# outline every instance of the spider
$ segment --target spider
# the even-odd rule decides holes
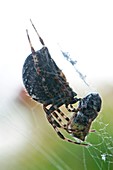
[[[22,74],[23,80],[23,82],[28,93],[34,100],[42,104],[44,110],[46,114],[47,119],[54,129],[60,138],[66,141],[76,144],[84,145],[86,146],[87,144],[75,141],[67,138],[60,132],[59,128],[61,128],[65,130],[69,133],[78,138],[84,141],[84,139],[83,139],[76,134],[77,128],[73,127],[74,122],[77,116],[80,111],[79,111],[82,107],[82,103],[81,106],[77,109],[76,109],[71,105],[81,101],[82,101],[81,98],[76,98],[77,94],[73,91],[66,79],[65,75],[63,73],[58,67],[54,61],[51,57],[50,53],[43,40],[39,34],[32,21],[30,20],[33,27],[35,31],[38,36],[39,40],[43,47],[39,50],[35,51],[32,45],[28,32],[28,30],[26,30],[27,36],[30,46],[31,50],[31,54],[27,57],[23,66]],[[63,104],[69,112],[74,112],[74,116],[70,119],[59,109]],[[63,119],[67,121],[66,125],[62,123],[62,119]],[[83,113],[84,115],[84,111],[82,111]],[[79,126],[79,122],[78,120],[78,124]],[[88,129],[87,132],[88,134]]]

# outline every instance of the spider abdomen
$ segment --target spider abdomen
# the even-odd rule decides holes
[[[34,62],[33,54],[30,54],[25,61],[23,68],[23,73],[22,71],[23,77],[23,81],[29,95],[35,100],[41,103],[46,104],[51,104],[56,102],[56,100],[60,100],[60,99],[64,98],[71,101],[76,95],[76,93],[71,89],[62,72],[58,67],[54,61],[51,57],[47,48],[48,47],[43,47],[42,49],[36,52],[35,53],[35,60]],[[36,64],[35,62],[36,60]]]

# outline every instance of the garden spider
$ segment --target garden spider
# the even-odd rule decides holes
[[[86,143],[82,143],[81,141],[85,141],[85,139],[89,132],[95,132],[95,130],[90,129],[92,124],[92,123],[98,115],[98,111],[99,112],[101,108],[101,104],[102,102],[100,97],[99,94],[95,93],[91,93],[82,99],[81,100],[79,103],[78,108],[77,107],[76,111],[69,120],[66,119],[65,115],[62,115],[62,118],[63,116],[65,120],[67,120],[67,123],[63,125],[62,122],[62,121],[56,112],[54,112],[52,113],[54,117],[55,117],[58,122],[57,122],[52,118],[53,119],[52,122],[50,122],[53,126],[53,127],[59,136],[61,138],[66,141],[76,144],[82,145],[84,146],[88,146],[90,145]],[[64,135],[57,129],[60,128],[61,128],[65,130],[74,137],[79,139],[80,142],[76,142],[64,137]],[[61,111],[58,109],[57,108],[57,112],[61,115]],[[54,121],[54,125],[53,123]]]
[[[70,123],[70,119],[60,110],[60,106],[64,105],[69,112],[72,112],[77,113],[78,111],[72,105],[79,101],[81,101],[81,99],[76,97],[77,95],[72,89],[67,81],[65,76],[61,70],[58,67],[54,61],[51,57],[47,47],[46,47],[44,42],[43,40],[38,33],[37,30],[31,20],[30,20],[33,27],[38,36],[41,43],[43,47],[39,50],[35,51],[32,45],[28,32],[28,30],[26,30],[27,35],[31,50],[32,53],[27,57],[23,66],[22,77],[23,75],[23,81],[26,89],[28,93],[34,100],[39,102],[43,104],[43,108],[46,113],[47,119],[49,122],[53,127],[57,133],[59,137],[66,141],[76,144],[84,145],[88,145],[86,144],[74,141],[64,137],[58,128],[62,128],[66,130],[68,133],[73,134],[73,130],[69,129],[68,128],[68,127]],[[61,117],[67,121],[67,125],[61,125],[61,120],[58,115],[59,113]],[[49,108],[48,110],[48,106],[50,106]],[[57,121],[55,119],[56,117]]]

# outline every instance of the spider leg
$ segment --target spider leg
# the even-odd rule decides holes
[[[44,104],[46,105],[43,105],[44,111],[46,109],[48,110],[46,110],[48,115],[52,113],[56,110],[60,111],[58,112],[61,113],[60,109],[58,108],[64,104],[64,101],[62,100],[58,100],[56,104],[55,102],[49,109],[45,108],[49,105]],[[64,114],[65,113],[62,113],[62,117]]]
[[[48,110],[47,107],[46,109],[47,105],[43,105],[45,106],[43,107],[45,111],[48,115],[51,114],[53,114],[60,123],[63,121],[59,118],[59,117],[57,113],[54,111],[56,111],[67,121],[69,121],[69,119],[59,108],[62,104],[63,106],[63,102],[61,101],[58,102],[50,107]]]
[[[54,119],[52,115],[47,115],[47,118],[50,124],[53,126],[53,123],[56,127],[61,128],[61,125]]]
[[[50,122],[48,117],[50,117],[48,116],[52,114],[58,121],[61,127],[59,127],[65,130],[69,133],[71,133],[71,129],[70,132],[67,128],[68,123],[69,125],[70,119],[58,108],[64,104],[64,100],[62,99],[63,100],[58,100],[57,103],[56,103],[53,105],[48,109],[47,108],[48,104],[44,105],[43,106],[44,111],[46,112],[47,118],[50,124],[51,124],[51,120]],[[61,115],[62,118],[68,122],[65,124],[63,124],[61,119],[58,115],[55,111],[56,111],[60,114],[59,115]],[[77,112],[76,108],[75,110],[75,114]]]
[[[65,126],[63,125],[61,118],[58,115],[55,111],[50,114],[48,114],[49,112],[48,112],[49,110],[45,106],[43,107],[45,112],[46,112],[46,115],[49,122],[52,125],[54,123],[57,127],[65,129]],[[58,120],[58,122],[54,118],[55,117]],[[54,115],[52,116],[52,115]],[[54,117],[53,116],[54,116]]]
[[[74,98],[71,102],[70,104],[65,104],[66,109],[70,112],[76,112],[76,110],[73,106],[72,104],[74,104],[82,99],[80,98]],[[69,107],[70,105],[70,109]]]
[[[67,127],[67,125],[70,120],[66,115],[65,117],[65,114],[59,109],[57,109],[57,111],[64,119],[65,120],[67,121],[67,124],[62,124],[62,128],[68,132]],[[60,123],[62,123],[62,120],[61,120],[56,112],[51,113],[53,114]]]
[[[73,104],[69,104],[69,105],[65,105],[66,109],[70,112],[75,112],[77,110],[71,105]],[[69,107],[70,106],[70,109]]]
[[[48,108],[47,110],[46,106],[43,106],[44,110],[46,113],[47,119],[52,126],[53,126],[53,124],[57,126],[55,127],[61,128],[65,130],[69,133],[67,127],[67,125],[62,123],[62,120],[61,119],[55,111],[50,114]],[[64,117],[63,118],[67,121],[69,121],[69,118],[64,115],[63,111],[62,113],[60,109],[57,109],[58,113],[63,115],[60,115]],[[55,117],[58,121],[58,122],[53,118]],[[67,119],[64,118],[66,117]]]
[[[43,40],[40,36],[38,32],[31,19],[30,20],[30,21],[36,33],[37,34],[42,45],[44,46],[45,44]]]
[[[46,113],[47,118],[49,122],[52,126],[53,127],[57,134],[61,139],[71,143],[80,145],[84,146],[88,146],[88,144],[82,143],[77,142],[65,137],[58,129],[58,128],[62,128],[66,130],[66,129],[61,126],[53,117],[51,114],[48,114],[48,110],[45,106],[44,109]],[[57,116],[56,112],[54,112],[55,117],[59,118],[58,117],[58,114]]]
[[[57,119],[57,120],[60,124],[63,129],[65,128],[65,125],[64,125],[62,120],[55,111],[51,114]]]
[[[65,115],[60,109],[57,109],[58,113],[67,121],[69,121],[69,118],[66,116]]]
[[[58,129],[57,126],[53,123],[52,125],[58,136],[63,140],[71,143],[80,145],[84,146],[88,146],[88,144],[82,143],[77,142],[69,139],[70,138],[66,138]]]
[[[54,111],[52,114],[58,121],[60,124],[62,129],[66,130],[68,133],[67,125],[69,121],[69,118],[65,116],[63,112],[62,113],[60,109],[57,110],[60,115],[61,113],[61,116],[68,122],[65,124],[64,125],[62,120],[57,113],[57,112]],[[71,132],[70,131],[70,133],[71,133]]]
[[[32,45],[29,34],[28,35],[28,30],[26,28],[26,31],[28,39],[30,46],[32,54],[35,54],[36,53]]]

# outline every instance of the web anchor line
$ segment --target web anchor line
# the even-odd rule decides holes
[[[72,60],[72,58],[70,56],[69,52],[66,52],[62,51],[60,45],[58,44],[60,48],[60,50],[65,59],[69,62],[70,62],[70,63],[74,68],[76,72],[77,72],[79,76],[88,87],[89,87],[89,85],[86,81],[86,75],[83,75],[76,67],[76,65],[77,61],[75,60],[76,61]]]

